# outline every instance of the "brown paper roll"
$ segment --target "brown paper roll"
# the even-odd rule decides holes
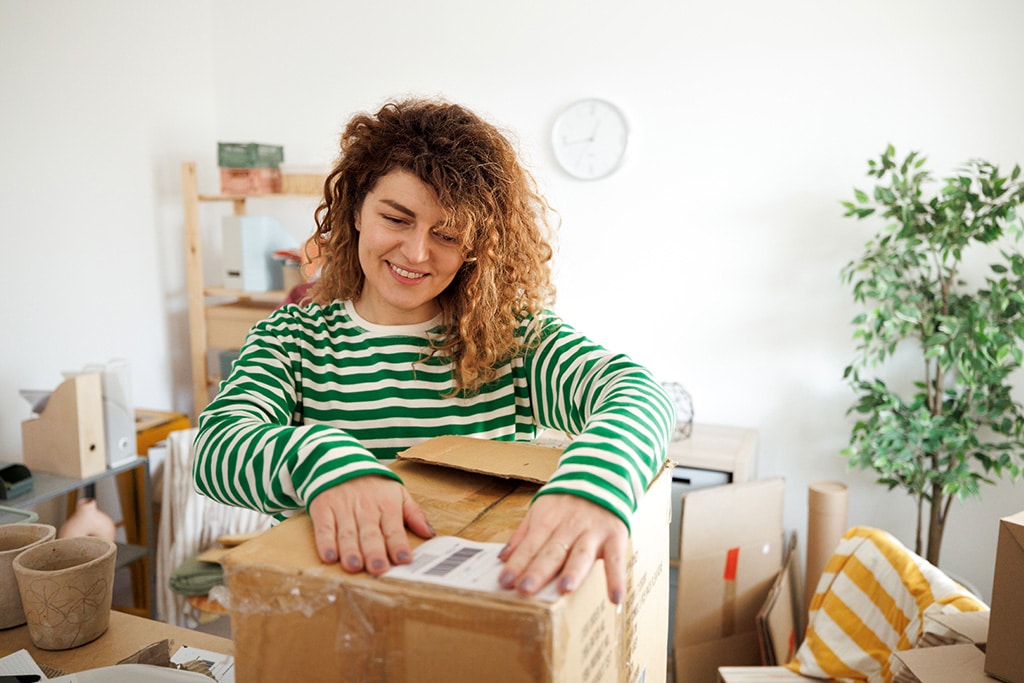
[[[804,613],[809,609],[817,585],[825,566],[837,547],[847,529],[848,490],[845,484],[832,481],[818,481],[809,483],[808,504],[808,535],[806,564]]]

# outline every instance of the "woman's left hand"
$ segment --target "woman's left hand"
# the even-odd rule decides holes
[[[575,590],[590,571],[596,559],[604,559],[609,600],[617,605],[622,603],[626,587],[626,555],[628,547],[628,530],[620,518],[604,508],[581,497],[565,494],[546,494],[537,498],[499,557],[505,564],[499,579],[503,587],[532,595],[557,576],[557,590],[563,594]]]

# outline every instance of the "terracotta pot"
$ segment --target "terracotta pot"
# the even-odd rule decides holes
[[[55,527],[45,524],[20,523],[16,524],[0,525],[0,630],[24,624],[26,620],[19,591],[13,569],[13,562],[16,556],[26,549],[33,546],[53,539],[56,532]]]
[[[77,502],[75,511],[60,528],[57,534],[58,538],[93,536],[114,542],[116,535],[116,525],[108,515],[98,508],[96,501],[90,498],[85,498]]]
[[[13,565],[32,642],[37,647],[48,650],[61,650],[76,647],[96,639],[105,632],[109,624],[117,545],[107,540],[94,537],[73,537],[44,542],[20,553],[15,559]]]

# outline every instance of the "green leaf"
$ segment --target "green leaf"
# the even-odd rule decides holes
[[[846,414],[855,420],[844,455],[850,466],[874,471],[880,484],[920,500],[927,520],[930,505],[945,506],[947,499],[981,496],[981,485],[993,483],[995,477],[1019,477],[1024,470],[1024,409],[1011,381],[1024,360],[1024,258],[1012,244],[1024,236],[1024,223],[1018,218],[1024,197],[1019,165],[1006,177],[992,163],[972,159],[954,174],[936,183],[927,171],[924,156],[914,151],[898,159],[892,143],[878,159],[868,161],[868,176],[876,179],[870,193],[854,189],[854,202],[842,202],[848,217],[862,219],[877,214],[884,224],[865,245],[863,253],[842,267],[841,281],[850,288],[854,302],[864,307],[852,320],[857,357],[844,369],[843,378],[855,396]],[[968,277],[975,264],[991,263],[984,278]]]

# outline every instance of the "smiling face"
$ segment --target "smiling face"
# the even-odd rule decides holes
[[[433,189],[408,172],[397,170],[382,176],[364,199],[356,220],[356,228],[359,232],[358,256],[365,278],[361,294],[354,304],[360,316],[373,323],[384,325],[399,325],[420,323],[429,320],[440,312],[438,297],[453,280],[465,260],[458,239],[444,226],[445,214]]]

